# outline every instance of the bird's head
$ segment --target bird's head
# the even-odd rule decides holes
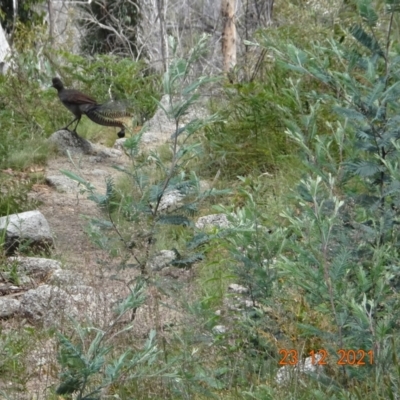
[[[52,87],[53,87],[59,91],[63,89],[64,87],[62,81],[57,77],[56,77],[52,79]]]

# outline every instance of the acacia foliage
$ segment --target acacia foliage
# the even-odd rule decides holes
[[[287,71],[290,91],[298,109],[303,109],[303,115],[296,119],[287,111],[285,119],[287,137],[299,147],[305,170],[302,178],[297,184],[289,204],[277,217],[280,223],[266,227],[266,212],[261,211],[256,182],[248,183],[244,191],[247,199],[244,206],[232,214],[232,210],[226,210],[232,223],[226,246],[236,261],[237,273],[253,298],[256,311],[251,311],[246,325],[253,340],[252,349],[274,355],[274,345],[266,339],[272,332],[279,344],[275,354],[279,361],[279,348],[298,348],[303,357],[322,348],[334,355],[341,349],[373,351],[374,361],[355,369],[350,362],[338,369],[335,358],[314,380],[325,393],[360,393],[361,389],[375,398],[390,398],[399,388],[398,362],[392,357],[400,351],[398,336],[400,300],[398,273],[400,260],[398,250],[400,236],[398,212],[400,197],[400,176],[398,170],[400,160],[399,104],[400,97],[398,44],[393,33],[393,23],[400,9],[400,1],[385,1],[385,10],[380,11],[368,0],[359,0],[357,4],[357,17],[343,29],[346,36],[308,43],[303,46],[289,41],[273,41],[266,33],[262,37],[261,46],[274,52],[277,63]],[[319,123],[319,116],[329,108],[331,113],[323,125]],[[277,333],[271,323],[271,313],[283,328]],[[293,309],[288,306],[290,296],[295,299]],[[389,376],[388,382],[379,381],[381,376]],[[309,91],[300,83],[308,82]],[[307,108],[301,103],[307,98]]]

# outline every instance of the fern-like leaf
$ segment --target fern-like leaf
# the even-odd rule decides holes
[[[367,104],[370,108],[379,97],[382,93],[385,88],[385,82],[384,82],[381,80],[379,80],[371,91],[367,98]]]
[[[361,26],[356,24],[350,30],[350,32],[357,41],[361,44],[367,48],[374,54],[376,54],[382,57],[384,57],[384,53],[379,44],[374,37],[373,37],[365,32],[365,31]]]
[[[348,170],[361,177],[370,177],[382,171],[383,171],[383,166],[373,161],[358,161],[360,162],[351,163],[347,163],[346,165]]]
[[[112,211],[116,204],[115,205],[115,201],[116,195],[115,186],[111,177],[107,177],[106,180],[106,192],[104,195],[94,192],[91,193],[88,197],[88,199],[93,201],[101,208],[109,212]]]
[[[376,24],[378,20],[378,16],[375,12],[371,4],[371,0],[359,0],[358,5],[360,16],[362,17],[363,21],[367,23],[369,27],[374,27]]]
[[[190,250],[194,249],[208,242],[213,237],[205,233],[201,232],[193,237],[186,245],[186,247]]]
[[[364,122],[366,119],[365,115],[353,109],[351,109],[340,107],[334,107],[334,111],[340,115],[353,121]]]
[[[192,203],[184,204],[180,207],[179,206],[179,210],[183,212],[188,215],[193,217],[198,211],[197,202],[196,203]]]

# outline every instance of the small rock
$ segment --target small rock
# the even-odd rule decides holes
[[[78,183],[63,175],[49,175],[51,176],[46,176],[46,182],[51,186],[55,187],[58,191],[63,192],[68,192],[73,191],[78,189]]]
[[[162,250],[151,259],[149,264],[151,268],[155,271],[159,271],[161,270],[170,264],[176,257],[176,253],[170,250]]]
[[[245,299],[242,304],[243,304],[244,308],[252,308],[254,305],[253,301],[246,299]]]
[[[8,318],[12,316],[18,312],[20,307],[20,303],[18,300],[11,298],[4,297],[0,297],[0,318]]]
[[[227,332],[227,330],[226,326],[222,325],[217,325],[212,328],[213,333],[218,334],[223,334]]]
[[[196,223],[196,228],[201,229],[209,228],[212,227],[223,228],[227,228],[231,225],[230,224],[225,214],[213,214],[205,216],[199,218]]]
[[[121,157],[123,153],[121,150],[119,150],[111,148],[104,148],[100,153],[99,155],[104,157],[115,158]]]
[[[95,145],[94,148],[95,156],[89,157],[89,161],[93,163],[99,163],[104,161],[109,158],[117,158],[122,156],[122,151],[115,149],[111,149],[103,146],[97,145]]]
[[[126,138],[121,138],[116,140],[113,147],[114,147],[114,149],[122,150],[123,147],[125,142],[128,139]]]
[[[23,294],[21,298],[21,313],[26,317],[45,326],[56,326],[62,323],[66,318],[70,317],[81,320],[103,321],[109,315],[111,315],[111,305],[115,303],[115,300],[111,294],[98,293],[93,287],[83,285],[67,286],[62,288],[50,285],[42,285]]]
[[[6,253],[10,255],[23,243],[28,245],[33,248],[38,247],[42,249],[47,250],[49,246],[53,246],[53,239],[50,230],[49,224],[41,212],[36,210],[17,214],[12,214],[8,216],[0,218],[0,233],[5,230],[5,245]]]
[[[12,262],[16,262],[18,265],[18,274],[26,274],[37,279],[43,279],[54,273],[56,271],[61,269],[61,263],[55,260],[43,258],[27,257],[9,257],[8,260]]]
[[[21,297],[21,313],[36,322],[40,322],[47,326],[57,325],[61,321],[63,317],[70,316],[75,318],[79,316],[78,310],[67,292],[57,286],[43,285],[28,291]]]
[[[47,282],[52,285],[72,285],[78,281],[79,282],[83,281],[83,275],[75,272],[61,269],[59,269],[54,271],[51,277]]]
[[[243,294],[248,292],[248,290],[247,288],[243,286],[238,284],[233,283],[228,286],[228,290],[234,293]]]
[[[254,306],[253,302],[251,300],[245,299],[238,299],[237,297],[233,302],[231,298],[226,301],[226,304],[229,310],[239,312],[244,310],[245,309],[253,308]]]
[[[159,210],[162,211],[168,209],[172,210],[170,209],[174,206],[178,206],[180,201],[184,196],[177,190],[173,190],[163,195],[159,205]]]

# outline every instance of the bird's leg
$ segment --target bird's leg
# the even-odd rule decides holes
[[[77,119],[79,124],[80,117],[76,117],[73,121],[71,121],[68,125],[63,128],[64,130],[68,130],[69,131],[68,127],[76,121],[77,121]],[[77,126],[76,124],[74,131],[76,131],[76,126]]]
[[[81,118],[81,117],[80,115],[77,119],[77,122],[73,131],[73,132],[77,133],[76,132],[77,127],[80,122]]]

